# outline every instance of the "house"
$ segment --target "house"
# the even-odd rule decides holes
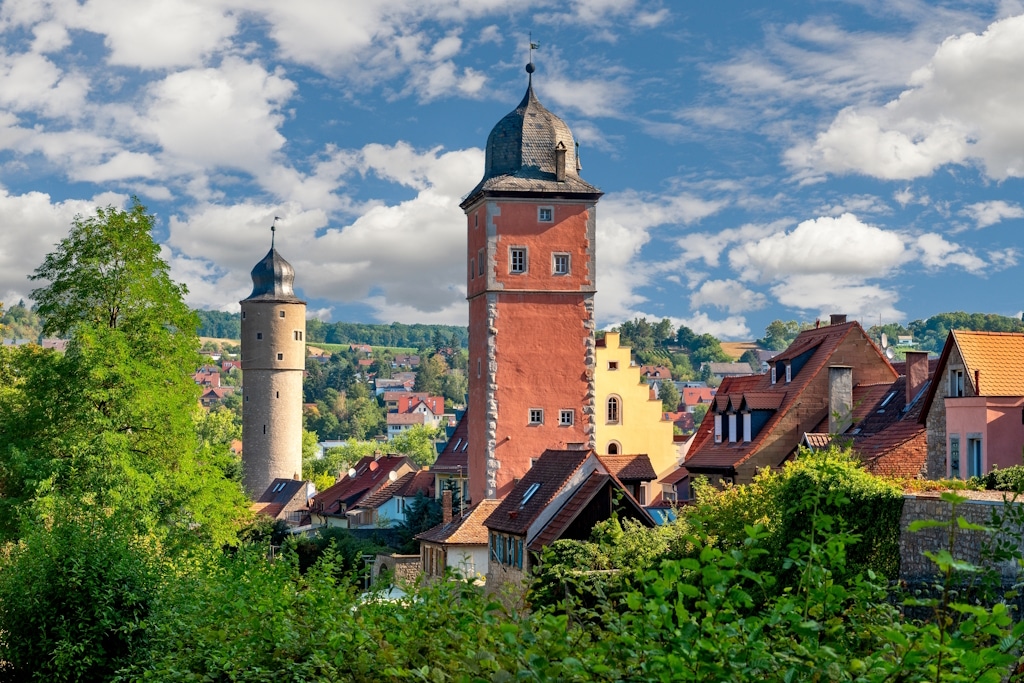
[[[609,518],[614,511],[622,519],[634,519],[647,526],[654,526],[654,520],[625,489],[621,482],[611,474],[593,450],[546,450],[487,518],[483,524],[488,530],[489,557],[487,575],[488,590],[498,590],[503,585],[518,587],[538,562],[542,548],[559,539],[587,540],[595,524]]]
[[[66,352],[69,341],[64,339],[50,338],[45,338],[40,341],[43,349],[53,349],[59,352]]]
[[[422,425],[436,428],[440,426],[443,410],[443,398],[441,404],[441,412],[435,413],[426,401],[419,401],[407,412],[390,412],[386,413],[388,440],[417,425]]]
[[[927,352],[908,352],[906,362],[892,364],[899,376],[894,382],[869,385],[863,384],[854,387],[851,425],[838,437],[862,458],[868,471],[878,475],[917,478],[923,476],[927,450],[924,426],[919,421],[924,398],[938,362],[929,360]],[[829,426],[827,418],[812,431],[805,434],[803,446],[813,449],[828,448],[836,436],[827,431]]]
[[[406,354],[395,354],[391,364],[393,368],[403,367],[414,368],[418,368],[420,364],[420,358],[418,355]]]
[[[646,379],[649,384],[654,385],[663,380],[672,380],[671,370],[665,366],[647,365],[639,366],[640,376]]]
[[[356,463],[342,479],[327,489],[315,495],[310,502],[311,523],[316,526],[334,526],[350,528],[349,509],[358,510],[359,503],[366,497],[375,493],[383,487],[393,483],[406,474],[417,470],[408,457],[393,455],[367,456]]]
[[[696,410],[697,405],[711,405],[718,390],[719,389],[705,386],[700,387],[683,387],[680,392],[681,396],[680,407],[687,412],[691,414]]]
[[[386,391],[381,394],[385,407],[387,411],[406,412],[405,410],[400,411],[398,407],[400,398],[407,397],[418,399],[425,399],[430,395],[426,392],[390,391]]]
[[[666,412],[662,415],[664,419],[672,422],[674,427],[684,434],[690,434],[695,430],[696,424],[693,413],[685,411]]]
[[[416,373],[394,373],[391,378],[374,378],[375,395],[380,396],[387,392],[411,392],[415,383],[415,377]]]
[[[728,377],[740,377],[754,374],[754,370],[748,362],[710,362],[702,363],[701,367],[702,371],[708,365],[710,374],[719,380],[723,380]]]
[[[372,355],[373,351],[372,347],[370,345],[362,344],[349,344],[349,350],[355,352],[362,353],[368,356]]]
[[[285,520],[289,525],[296,526],[300,524],[303,518],[308,512],[309,502],[316,492],[315,487],[312,483],[296,479],[275,478],[261,496],[252,504],[250,509],[256,514],[278,520]]]
[[[406,506],[419,495],[434,497],[434,476],[425,470],[407,472],[401,476],[395,475],[393,479],[389,474],[389,481],[374,492],[364,497],[348,509],[347,514],[350,529],[365,528],[393,528],[405,519]]]
[[[435,580],[444,576],[447,570],[457,576],[467,579],[486,576],[488,562],[488,531],[484,523],[502,501],[492,499],[484,500],[465,511],[453,513],[451,491],[445,491],[442,500],[443,515],[441,524],[417,535],[415,539],[419,541],[423,575],[428,579]]]
[[[234,393],[234,387],[206,387],[200,396],[200,403],[204,408],[209,408],[217,404],[223,400],[225,396]]]
[[[647,505],[654,497],[656,492],[652,491],[652,486],[657,477],[649,458],[645,453],[638,455],[603,455],[598,457],[611,475],[619,480],[623,486],[641,506]]]
[[[679,465],[678,450],[673,438],[673,422],[664,419],[662,402],[650,395],[650,386],[641,380],[640,367],[632,364],[632,353],[630,347],[620,345],[620,333],[607,331],[604,337],[596,342],[594,381],[596,397],[596,422],[594,435],[597,452],[602,455],[613,455],[646,453],[656,473],[663,476]]]
[[[420,394],[407,393],[398,396],[396,403],[396,412],[400,413],[421,412],[428,411],[439,418],[444,414],[444,398],[439,396],[430,396],[424,393]]]
[[[206,387],[220,387],[220,373],[206,368],[205,368],[193,374],[194,381],[201,386]]]
[[[948,336],[924,402],[920,422],[925,426],[927,443],[926,476],[931,479],[946,477],[963,478],[986,474],[996,467],[1002,468],[1021,464],[1024,442],[1024,334],[1016,333],[951,330]]]
[[[692,495],[690,473],[686,467],[682,466],[658,482],[661,487],[661,496],[660,501],[671,505],[676,505],[686,503],[692,499]]]
[[[914,344],[913,335],[897,335],[897,346],[906,347],[913,346]]]
[[[769,374],[726,377],[719,388],[711,408],[695,434],[685,465],[690,474],[707,476],[713,483],[749,483],[760,468],[777,468],[796,451],[806,433],[825,423],[828,435],[846,432],[853,419],[855,388],[860,385],[892,384],[897,378],[897,372],[857,322],[846,322],[845,316],[832,316],[831,324],[801,332],[787,349],[774,356]]]
[[[234,360],[226,359],[221,361],[220,370],[223,373],[227,373],[234,369],[241,371],[241,360]]]

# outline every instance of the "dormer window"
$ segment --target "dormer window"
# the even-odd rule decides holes
[[[792,365],[787,365],[785,368],[785,379],[786,383],[790,383],[792,380]]]
[[[722,414],[715,414],[714,419],[714,443],[722,443]]]
[[[734,444],[737,440],[737,417],[735,413],[730,413],[728,417],[729,442]]]
[[[776,384],[777,380],[777,370],[776,366],[772,366],[770,372],[770,381],[772,385]]]

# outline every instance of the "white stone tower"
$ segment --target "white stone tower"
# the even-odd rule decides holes
[[[294,269],[275,250],[272,239],[271,251],[252,269],[253,290],[249,297],[241,301],[241,345],[243,380],[243,485],[249,496],[255,499],[265,491],[273,479],[300,477],[302,468],[302,387],[305,364],[305,321],[306,303],[298,298],[293,291]]]

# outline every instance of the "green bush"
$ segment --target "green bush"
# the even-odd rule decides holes
[[[981,482],[985,489],[1020,493],[1024,492],[1024,466],[1012,466],[1004,469],[994,469],[990,472],[981,478]]]
[[[158,590],[158,572],[154,565],[155,549],[136,537],[118,519],[94,512],[78,512],[69,503],[48,529],[41,525],[30,530],[19,543],[7,546],[8,554],[0,563],[0,661],[6,662],[14,680],[77,681],[103,681],[134,660],[144,643],[144,623]]]

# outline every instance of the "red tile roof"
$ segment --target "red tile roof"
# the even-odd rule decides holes
[[[657,476],[647,454],[639,455],[600,455],[599,459],[609,472],[621,481],[653,481]]]
[[[668,475],[659,482],[660,484],[675,485],[690,475],[689,470],[684,466],[679,468],[672,473]]]
[[[366,456],[354,465],[355,477],[345,476],[338,482],[313,498],[310,505],[311,509],[324,514],[339,514],[346,508],[356,505],[363,496],[388,482],[388,474],[410,461],[406,456],[387,455],[376,459],[372,456]]]
[[[729,470],[739,466],[760,449],[781,419],[798,403],[802,392],[822,371],[826,371],[832,355],[851,333],[856,333],[874,348],[880,362],[891,368],[879,349],[871,341],[856,321],[802,331],[786,350],[775,356],[775,362],[790,360],[807,352],[811,352],[804,365],[787,384],[780,377],[775,384],[771,383],[770,374],[725,378],[719,388],[714,405],[721,411],[730,403],[736,408],[740,407],[746,394],[748,403],[767,407],[776,406],[772,415],[751,442],[713,443],[714,420],[706,419],[697,430],[687,458],[687,467],[691,470]],[[827,416],[827,406],[822,406],[823,415]],[[897,378],[893,370],[892,377]]]
[[[864,460],[866,468],[874,474],[907,477],[917,477],[922,475],[927,454],[927,447],[925,427],[914,420],[908,419],[893,425],[878,433],[854,440],[854,449]]]
[[[685,387],[682,389],[681,404],[688,407],[701,403],[710,404],[718,390],[716,388],[708,387]]]
[[[417,540],[441,544],[452,545],[456,544],[467,545],[488,545],[488,531],[484,524],[489,515],[497,508],[501,501],[492,499],[482,501],[468,510],[463,515],[454,517],[451,522],[436,526],[416,536]]]

